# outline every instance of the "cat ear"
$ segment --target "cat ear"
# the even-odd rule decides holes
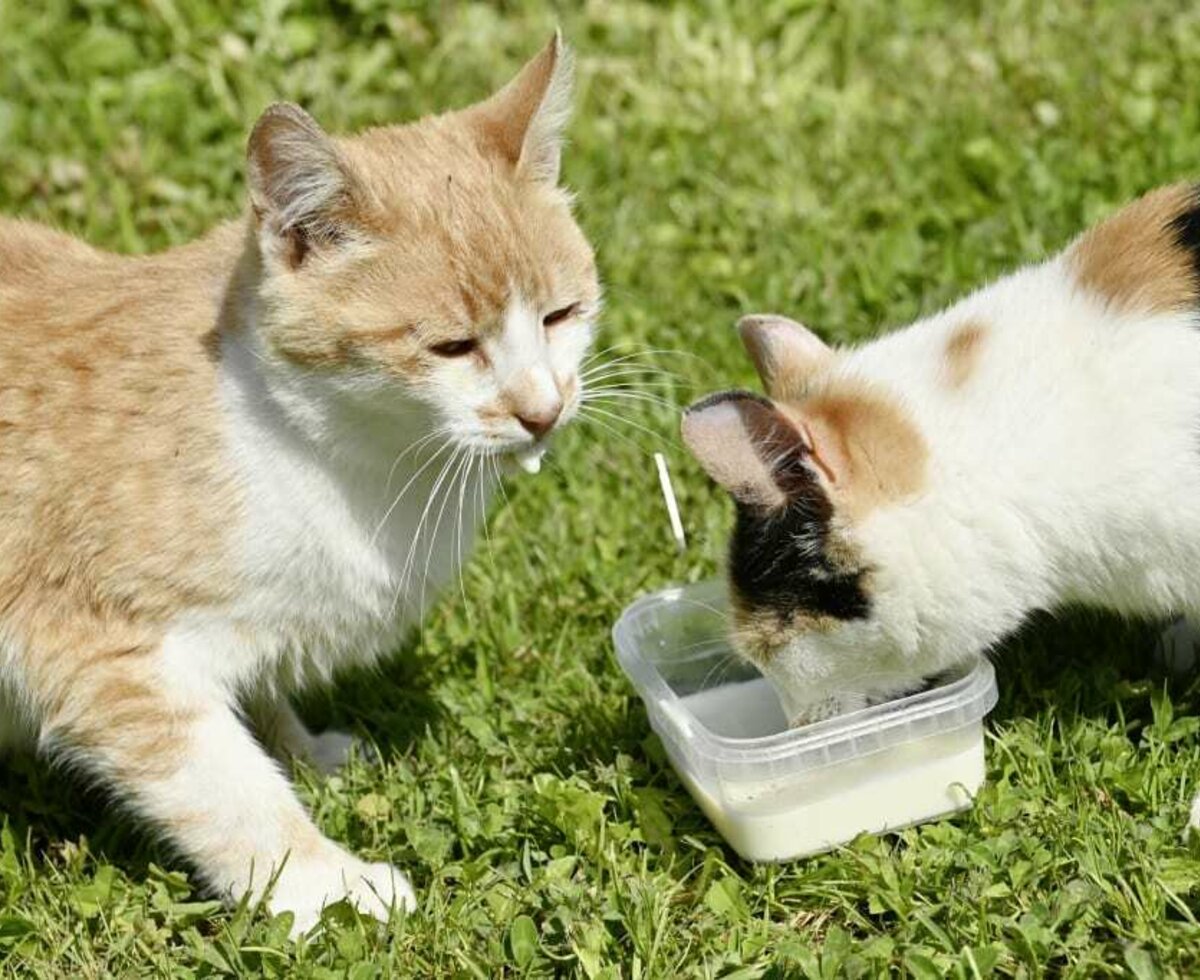
[[[758,314],[741,317],[737,325],[738,331],[769,396],[776,399],[802,394],[807,381],[815,371],[827,364],[833,355],[832,350],[813,332],[799,323],[783,316],[768,314]]]
[[[570,114],[570,102],[573,79],[573,55],[557,30],[548,44],[510,82],[488,99],[469,110],[469,117],[487,148],[515,167],[517,173],[548,184],[555,184],[559,177],[562,133]]]
[[[357,182],[337,146],[308,113],[292,103],[279,103],[269,106],[258,119],[250,135],[247,150],[247,177],[250,201],[266,245],[295,269],[312,249],[340,243],[351,236],[361,194]]]
[[[728,491],[738,502],[773,509],[785,505],[803,484],[811,484],[816,478],[801,463],[808,449],[799,430],[767,399],[749,392],[729,391],[710,396],[687,409],[682,420],[682,437],[688,448],[713,480]]]

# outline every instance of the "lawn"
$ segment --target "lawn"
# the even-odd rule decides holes
[[[313,720],[351,726],[380,747],[382,765],[355,764],[337,778],[297,777],[323,830],[372,859],[389,859],[412,873],[422,908],[384,930],[335,907],[322,937],[289,945],[284,922],[247,908],[226,913],[189,884],[188,869],[86,786],[22,759],[0,771],[0,971],[16,976],[436,976],[737,977],[1134,975],[1139,978],[1200,975],[1200,855],[1180,842],[1189,798],[1200,785],[1200,685],[1168,681],[1149,666],[1150,628],[1087,615],[1039,619],[996,654],[1002,700],[989,720],[988,783],[970,814],[890,836],[863,838],[834,854],[778,867],[750,867],[724,847],[672,773],[612,655],[608,630],[623,606],[642,591],[718,573],[730,509],[680,450],[675,409],[650,409],[569,430],[541,475],[514,477],[490,516],[490,540],[412,642],[376,676],[350,678],[305,706]],[[693,0],[669,5],[599,0],[557,10],[543,4],[234,2],[230,0],[0,0],[0,209],[63,226],[107,247],[138,253],[186,240],[241,208],[244,134],[261,107],[277,97],[300,101],[333,130],[407,118],[476,99],[508,76],[560,23],[579,52],[578,108],[564,165],[608,287],[600,346],[647,359],[678,379],[654,390],[679,405],[712,388],[754,383],[731,326],[743,311],[785,310],[841,343],[864,338],[937,308],[966,289],[1059,247],[1084,225],[1145,188],[1200,172],[1200,11],[1179,3],[934,3]],[[658,448],[672,460],[691,547],[674,553],[649,454]]]

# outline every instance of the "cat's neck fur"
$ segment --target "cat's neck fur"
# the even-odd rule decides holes
[[[223,325],[219,363],[219,389],[229,450],[244,493],[245,525],[238,544],[238,563],[249,584],[237,600],[247,621],[274,623],[286,633],[280,668],[298,678],[328,674],[351,653],[367,662],[395,645],[470,552],[477,522],[493,486],[481,463],[469,469],[434,433],[436,423],[427,411],[395,390],[382,391],[390,410],[382,416],[367,402],[376,392],[364,387],[361,409],[338,379],[296,369],[267,349],[259,325],[258,266],[249,237],[235,274],[236,317]]]

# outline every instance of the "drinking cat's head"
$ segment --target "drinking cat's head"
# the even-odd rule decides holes
[[[770,397],[738,390],[716,393],[689,408],[681,424],[685,443],[710,476],[732,496],[737,514],[728,552],[734,648],[771,678],[793,725],[810,723],[911,691],[924,680],[919,659],[912,647],[904,585],[880,574],[872,555],[879,542],[862,533],[867,522],[920,489],[926,468],[925,442],[897,399],[857,378],[838,355],[805,327],[781,317],[747,317],[738,326]]]

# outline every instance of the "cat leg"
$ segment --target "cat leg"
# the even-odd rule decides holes
[[[308,764],[323,774],[330,774],[345,765],[356,745],[361,753],[364,747],[348,733],[330,730],[315,734],[309,731],[285,696],[263,695],[254,699],[247,708],[256,730],[268,750],[283,760],[296,759]]]
[[[188,684],[143,661],[138,654],[111,657],[111,666],[79,671],[57,715],[46,720],[45,746],[86,767],[166,835],[219,897],[232,902],[247,894],[256,899],[269,892],[266,905],[273,913],[294,912],[294,935],[312,928],[326,904],[346,898],[366,913],[386,920],[392,908],[414,908],[414,893],[402,872],[386,863],[366,863],[323,836],[308,816],[281,770],[246,728],[232,704],[194,675]],[[187,650],[188,655],[199,658],[205,651]]]
[[[1200,659],[1200,617],[1186,616],[1177,619],[1162,630],[1156,642],[1154,653],[1155,663],[1173,675],[1181,676],[1193,673]]]
[[[1180,617],[1165,627],[1160,633],[1155,645],[1154,658],[1156,665],[1177,677],[1188,675],[1194,672],[1200,659],[1200,624],[1200,616],[1190,615]],[[1200,830],[1200,792],[1192,800],[1187,827],[1184,832],[1185,840]]]

